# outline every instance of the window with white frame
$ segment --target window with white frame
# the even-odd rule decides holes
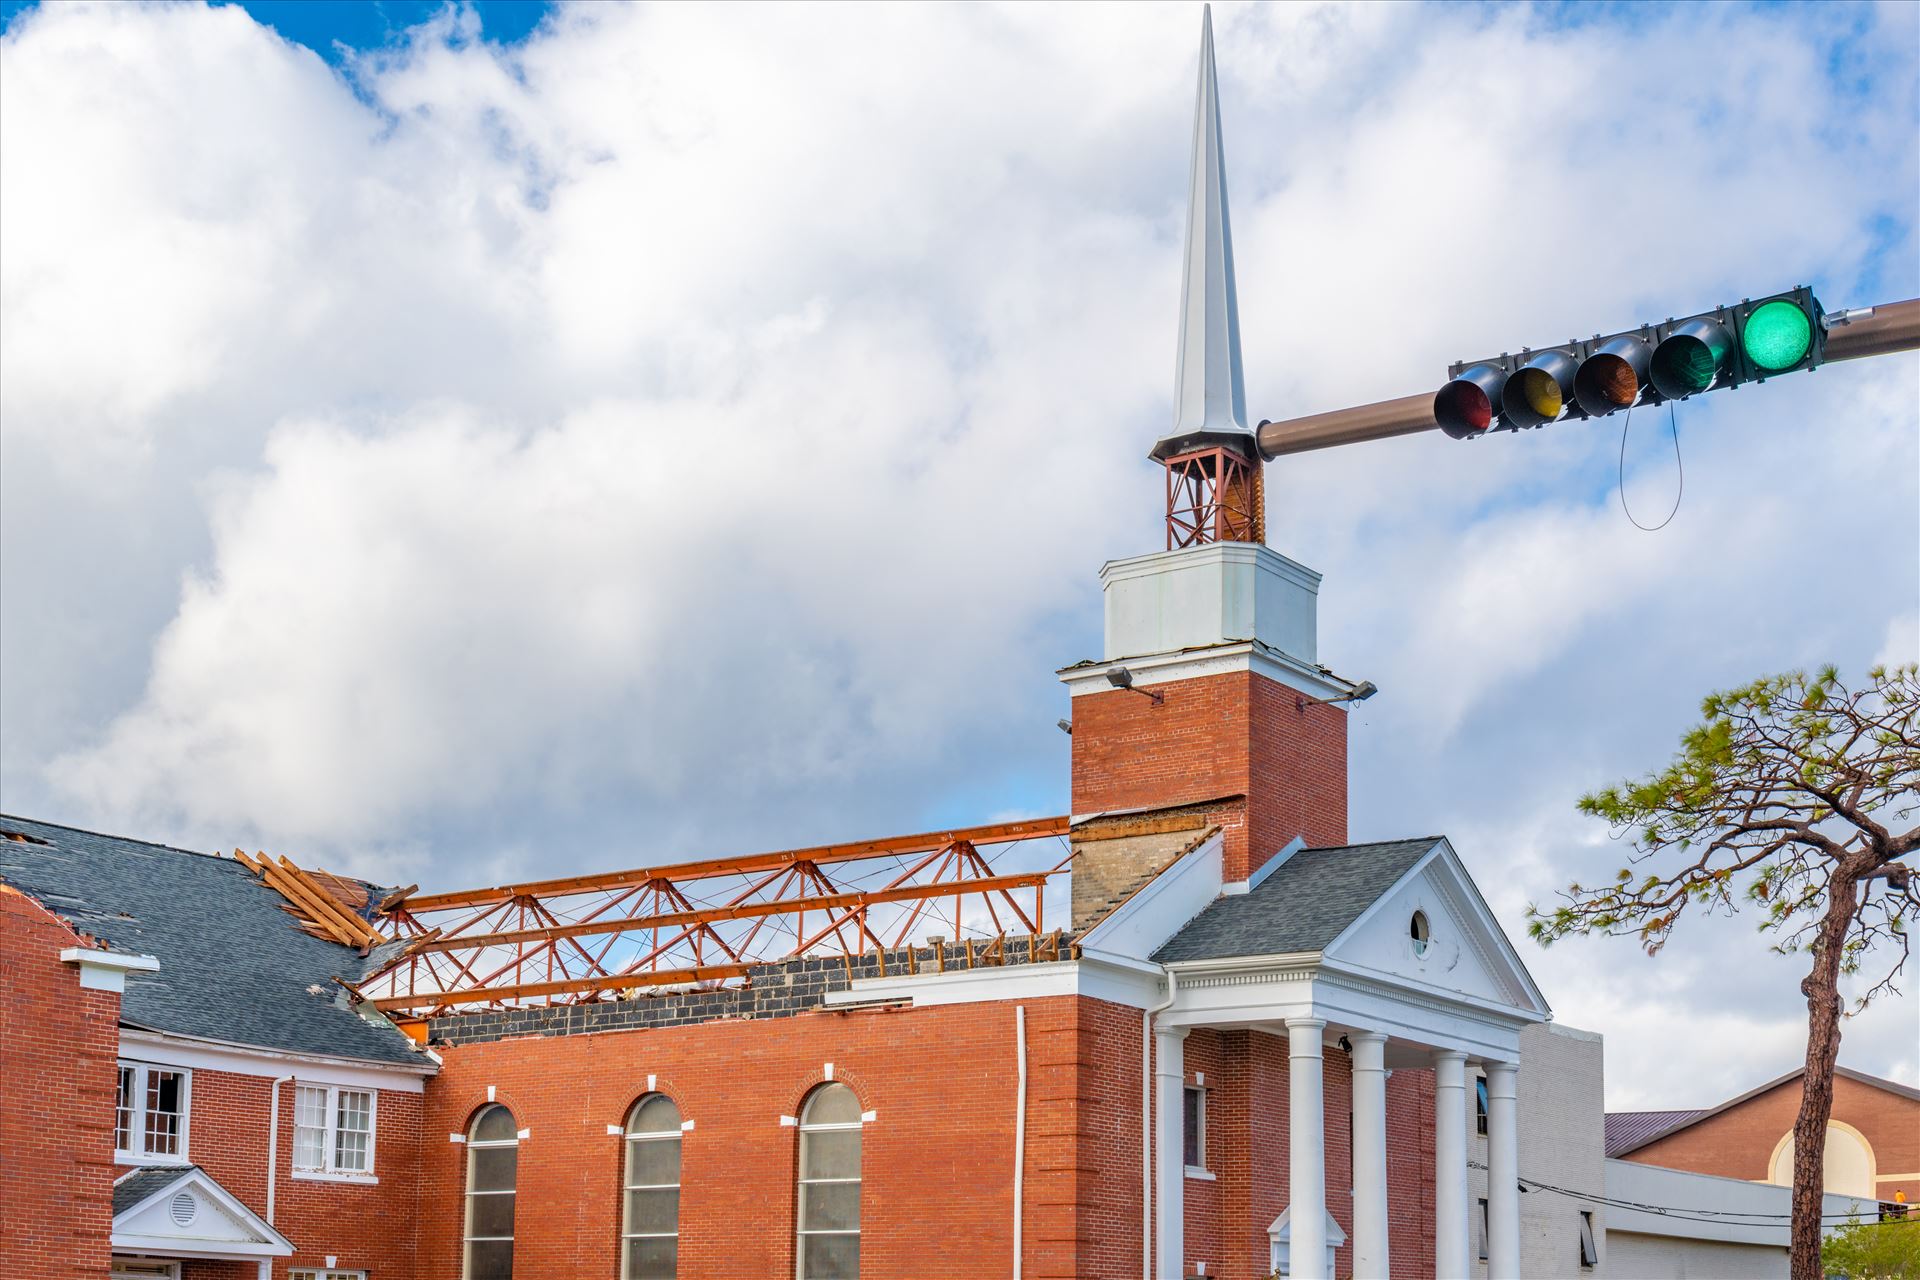
[[[1185,1086],[1183,1090],[1183,1160],[1187,1169],[1204,1171],[1205,1167],[1206,1090],[1199,1086]]]
[[[1476,1076],[1475,1081],[1475,1116],[1476,1134],[1485,1136],[1489,1133],[1490,1096],[1486,1076]]]
[[[1582,1210],[1579,1216],[1579,1264],[1582,1269],[1592,1269],[1598,1265],[1598,1251],[1594,1229],[1592,1212]]]
[[[304,1083],[296,1086],[294,1101],[295,1115],[292,1168],[301,1173],[354,1176],[365,1176],[373,1173],[375,1101],[373,1090]]]
[[[624,1280],[672,1280],[676,1276],[682,1130],[681,1113],[670,1097],[658,1093],[642,1098],[629,1112],[626,1128],[625,1199],[623,1210],[623,1250],[622,1273]]]
[[[1489,1259],[1489,1203],[1487,1199],[1481,1198],[1476,1200],[1476,1209],[1473,1219],[1476,1257],[1485,1262]]]
[[[185,1159],[187,1151],[187,1128],[191,1073],[182,1069],[144,1063],[122,1061],[118,1067],[114,1142],[116,1154],[120,1157]]]
[[[289,1280],[367,1280],[367,1272],[363,1270],[317,1269],[296,1269],[289,1270]]]
[[[862,1114],[857,1096],[845,1084],[829,1083],[812,1092],[800,1116],[798,1280],[856,1280],[859,1271]]]
[[[466,1134],[468,1165],[465,1224],[465,1280],[512,1280],[517,1169],[518,1130],[512,1113],[500,1104],[489,1104],[475,1115]]]

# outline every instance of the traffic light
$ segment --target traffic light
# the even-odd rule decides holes
[[[1456,363],[1449,368],[1447,383],[1434,398],[1434,420],[1453,439],[1470,439],[1492,430],[1520,430],[1573,418],[1595,418],[1643,404],[1655,404],[1819,365],[1826,335],[1824,315],[1810,288],[1803,286],[1783,293],[1587,340],[1573,340],[1559,346]]]

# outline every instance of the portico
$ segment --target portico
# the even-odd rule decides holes
[[[1250,1033],[1284,1047],[1284,1098],[1257,1099],[1285,1116],[1286,1249],[1274,1262],[1290,1278],[1330,1280],[1330,1199],[1340,1201],[1356,1280],[1382,1280],[1394,1272],[1390,1241],[1388,1080],[1396,1071],[1432,1072],[1433,1275],[1448,1280],[1472,1275],[1468,1179],[1469,1069],[1485,1072],[1488,1083],[1489,1184],[1487,1226],[1488,1280],[1518,1280],[1519,1204],[1515,1094],[1522,1028],[1549,1017],[1547,1006],[1445,839],[1432,838],[1325,849],[1288,846],[1242,883],[1223,882],[1196,915],[1191,911],[1220,864],[1205,846],[1180,859],[1085,938],[1082,959],[1118,959],[1179,919],[1149,956],[1166,974],[1152,1024],[1154,1101],[1153,1274],[1163,1280],[1196,1274],[1197,1260],[1187,1238],[1189,1171],[1181,1138],[1188,1040],[1197,1029]],[[1350,1184],[1329,1197],[1329,1102],[1351,1105]],[[1326,1086],[1345,1074],[1347,1098]]]

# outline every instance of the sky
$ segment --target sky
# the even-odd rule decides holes
[[[1169,423],[1198,7],[99,4],[6,5],[0,45],[0,806],[41,819],[207,849],[258,848],[393,884],[472,885],[1065,811],[1068,702],[1055,670],[1100,653],[1100,564],[1161,546],[1161,482],[1145,452]],[[1522,909],[1624,854],[1576,797],[1665,762],[1707,691],[1830,660],[1849,674],[1920,651],[1920,366],[1906,355],[1840,364],[1680,405],[1684,490],[1672,523],[1647,534],[1680,483],[1664,415],[1584,423],[1460,444],[1434,433],[1279,460],[1268,469],[1268,543],[1321,572],[1321,660],[1382,690],[1351,717],[1352,837],[1448,833],[1564,1022],[1605,1033],[1611,1107],[1707,1106],[1797,1066],[1804,1043],[1803,960],[1770,955],[1749,919],[1694,921],[1653,961],[1624,940],[1526,941]],[[1449,361],[1611,329],[1808,283],[1831,310],[1920,295],[1915,6],[1222,6],[1215,21],[1250,413],[1275,420],[1437,387]],[[1908,990],[1847,1023],[1843,1064],[1920,1083],[1920,1004]]]

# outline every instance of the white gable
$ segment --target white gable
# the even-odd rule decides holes
[[[164,1253],[186,1256],[281,1257],[292,1254],[292,1244],[197,1167],[118,1215],[112,1221],[112,1246],[119,1250]]]
[[[1324,949],[1324,957],[1340,965],[1485,1002],[1526,1010],[1544,1017],[1548,1011],[1543,998],[1449,845],[1442,841]],[[1425,934],[1424,945],[1414,937],[1417,917]]]

